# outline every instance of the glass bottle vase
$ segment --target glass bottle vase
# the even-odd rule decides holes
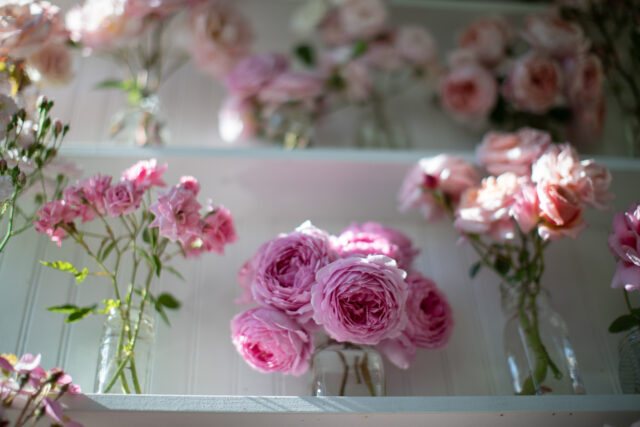
[[[313,371],[312,395],[317,396],[382,396],[386,395],[384,369],[382,357],[376,350],[371,347],[345,343],[331,342],[325,346],[317,348],[312,359]]]
[[[640,394],[640,327],[635,327],[625,335],[619,345],[619,376],[621,388],[623,393],[632,394]]]
[[[118,113],[113,117],[109,131],[111,137],[114,141],[129,144],[134,143],[139,146],[164,146],[169,138],[166,120],[162,110],[159,98],[156,93],[150,93],[131,103],[123,110]]]
[[[521,395],[560,394],[585,394],[584,387],[575,354],[569,338],[567,325],[560,315],[554,311],[544,289],[535,294],[529,293],[526,286],[507,287],[503,285],[501,289],[502,293],[502,309],[506,319],[503,334],[503,342],[507,365],[515,394]]]
[[[356,130],[356,146],[360,148],[371,148],[404,149],[411,148],[410,138],[407,131],[402,125],[402,123],[389,117],[385,103],[381,99],[374,97],[368,102],[359,107],[359,119]]]
[[[105,321],[103,333],[100,343],[96,375],[94,388],[96,393],[120,393],[124,394],[137,393],[145,394],[149,393],[151,370],[152,350],[155,336],[154,321],[153,317],[146,312],[141,316],[138,308],[131,308],[129,314],[129,322],[124,322],[120,309],[115,308],[110,310]],[[135,339],[134,351],[130,353],[128,349],[133,339]],[[136,337],[135,332],[137,322],[141,323]]]

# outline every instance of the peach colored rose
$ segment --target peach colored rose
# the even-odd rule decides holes
[[[536,161],[532,167],[532,181],[536,183],[543,182],[548,182],[565,186],[579,187],[581,176],[581,167],[579,155],[574,147],[567,143],[551,145]]]
[[[470,52],[476,57],[479,62],[490,67],[497,65],[504,57],[511,38],[508,25],[502,17],[493,16],[495,17],[483,17],[474,21],[458,36],[457,43],[459,47]]]
[[[382,0],[347,0],[339,6],[338,13],[338,18],[343,31],[353,40],[373,38],[384,30],[387,26],[388,14],[386,6]]]
[[[425,66],[437,61],[437,47],[434,39],[423,27],[408,25],[400,27],[395,33],[394,43],[401,56],[414,65],[419,66]]]
[[[551,145],[551,136],[546,132],[530,128],[523,128],[514,133],[502,132],[490,132],[485,135],[482,142],[476,149],[476,155],[479,164],[483,166],[493,175],[499,175],[506,172],[512,172],[518,175],[531,175],[531,166],[545,151]]]
[[[602,86],[604,78],[601,62],[597,56],[590,54],[570,59],[565,62],[565,92],[570,104],[576,107],[594,106],[603,100]]]
[[[450,70],[442,79],[439,86],[439,96],[444,109],[455,118],[464,122],[486,118],[494,107],[497,99],[497,83],[493,75],[483,67],[472,64],[467,64]]]
[[[581,184],[579,190],[581,200],[586,204],[599,210],[608,210],[610,206],[610,202],[614,197],[609,191],[612,178],[609,170],[605,167],[596,163],[595,161],[590,159],[581,162]]]
[[[539,235],[545,240],[558,240],[565,236],[576,238],[580,232],[586,228],[586,224],[583,219],[583,213],[582,204],[579,196],[568,187],[560,185],[545,182],[537,184],[537,193],[539,201],[540,215],[544,222],[539,226]]]
[[[512,65],[506,80],[502,87],[502,94],[519,109],[534,113],[544,113],[550,109],[556,101],[562,86],[562,77],[559,65],[552,58],[537,52],[531,52],[517,59]]]
[[[61,43],[47,43],[33,55],[29,59],[30,65],[34,66],[46,81],[55,84],[64,84],[69,82],[73,76],[73,59],[68,47]]]
[[[558,58],[562,58],[579,53],[584,52],[588,45],[581,28],[577,25],[552,15],[534,15],[527,18],[525,22],[525,27],[522,36],[528,42],[536,49]]]

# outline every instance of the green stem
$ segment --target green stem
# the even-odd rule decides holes
[[[0,251],[1,253],[8,242],[12,235],[13,225],[14,221],[15,205],[18,192],[18,188],[17,185],[13,192],[10,202],[10,207],[8,224],[6,233],[0,245]]]

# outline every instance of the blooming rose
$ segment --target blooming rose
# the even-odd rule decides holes
[[[374,37],[384,30],[387,24],[388,16],[388,12],[386,6],[382,0],[348,0],[339,5],[338,16],[342,29],[352,40],[363,39],[370,39]]]
[[[257,132],[258,125],[255,110],[254,104],[249,100],[233,97],[229,97],[224,101],[218,116],[218,124],[220,137],[226,142],[230,143],[247,139],[253,137]]]
[[[540,211],[536,185],[532,183],[524,183],[514,197],[514,202],[511,206],[510,211],[510,215],[513,217],[521,231],[527,234],[534,228],[538,226]]]
[[[433,38],[423,27],[417,26],[403,26],[398,29],[395,34],[394,41],[396,47],[402,56],[411,63],[418,66],[423,66],[431,63],[437,60],[437,49],[436,44]]]
[[[73,58],[67,47],[61,43],[47,43],[29,58],[29,63],[34,66],[46,81],[53,84],[61,84],[68,83],[73,76]]]
[[[78,184],[82,189],[83,195],[86,202],[90,205],[101,215],[105,215],[107,211],[104,198],[106,190],[111,186],[112,176],[103,176],[98,174],[82,181]]]
[[[159,196],[158,200],[149,207],[149,211],[155,215],[155,219],[149,226],[150,228],[159,227],[159,231],[160,235],[166,237],[172,241],[179,241],[186,245],[194,235],[198,237],[200,230],[200,215],[199,211],[201,207],[192,191],[178,185],[171,188]]]
[[[79,212],[63,200],[56,200],[47,203],[37,211],[37,220],[33,223],[36,231],[50,236],[52,241],[56,242],[57,246],[61,246],[61,240],[66,237],[66,233],[63,228],[58,227],[62,224],[68,224],[73,222]]]
[[[66,34],[63,24],[60,9],[46,1],[16,0],[12,2],[4,2],[0,9],[0,56],[10,56],[17,59],[27,58],[40,49],[45,42],[60,41],[65,38]]]
[[[303,324],[310,320],[313,315],[311,305],[311,288],[316,280],[316,272],[337,259],[337,254],[331,246],[327,233],[315,227],[310,222],[306,222],[291,233],[278,236],[262,245],[254,256],[255,261],[253,265],[254,271],[251,287],[254,298],[260,304],[274,307],[295,318]]]
[[[591,54],[589,55],[582,55],[572,59],[565,61],[565,74],[566,78],[565,91],[570,104],[577,107],[588,105],[596,105],[603,97],[602,85],[604,78],[601,62],[596,55]]]
[[[537,184],[537,194],[539,202],[540,216],[544,221],[539,227],[539,233],[543,240],[557,240],[565,236],[576,238],[580,232],[586,228],[586,224],[583,219],[583,213],[582,204],[578,195],[568,187],[546,182]]]
[[[485,234],[494,239],[500,241],[514,238],[513,226],[510,214],[511,207],[515,201],[515,197],[520,187],[528,182],[528,177],[518,177],[515,173],[508,172],[497,177],[491,176],[482,180],[481,186],[468,189],[462,196],[460,204],[456,212],[456,218],[453,225],[462,233]]]
[[[279,54],[259,54],[249,56],[240,61],[229,74],[226,78],[227,89],[236,97],[248,97],[256,94],[270,81],[279,74],[287,70],[288,66],[288,60],[286,56]]]
[[[525,28],[523,34],[524,39],[530,43],[535,48],[540,51],[559,58],[566,57],[583,51],[588,47],[581,28],[576,24],[565,21],[558,17],[550,15],[544,16],[538,15],[528,17],[525,22]]]
[[[483,17],[474,21],[458,36],[457,41],[459,47],[471,53],[478,61],[487,66],[492,67],[498,64],[503,58],[510,41],[509,27],[503,18],[499,17]]]
[[[553,106],[560,92],[562,81],[561,71],[558,65],[553,59],[538,52],[531,52],[515,60],[502,87],[503,96],[513,103],[519,109],[534,113],[544,113]]]
[[[334,246],[341,256],[357,255],[364,256],[372,254],[384,255],[394,259],[397,263],[398,267],[406,271],[410,270],[414,258],[419,253],[418,249],[414,247],[410,239],[403,233],[398,230],[393,229],[374,222],[368,222],[360,224],[354,223],[342,231],[340,235],[334,239]]]
[[[140,205],[144,191],[138,187],[131,181],[124,180],[108,188],[104,193],[104,200],[105,206],[109,215],[114,218],[121,215],[126,215],[136,211]]]
[[[198,181],[195,177],[191,176],[182,176],[179,180],[179,186],[187,190],[192,192],[196,197],[200,190],[200,185]]]
[[[211,212],[204,217],[203,222],[202,238],[204,243],[204,248],[208,251],[213,251],[220,254],[224,254],[224,246],[237,240],[237,236],[234,223],[233,217],[230,211],[225,206],[217,206],[215,209],[209,208]]]
[[[531,175],[531,166],[545,151],[551,144],[551,136],[546,132],[530,128],[523,128],[514,133],[500,132],[490,132],[485,135],[481,143],[476,149],[476,155],[479,164],[483,166],[493,175],[499,175],[506,172],[512,172],[518,175]]]
[[[444,213],[443,208],[428,190],[434,190],[441,191],[455,207],[462,193],[467,189],[479,183],[479,177],[473,166],[460,157],[442,154],[431,158],[423,158],[410,171],[404,179],[398,194],[399,210],[404,211],[413,208],[420,208],[425,218],[429,221],[439,219]]]
[[[231,338],[238,352],[252,368],[264,373],[273,372],[281,372],[285,374],[300,375],[308,370],[313,348],[312,336],[296,322],[283,313],[275,309],[267,307],[260,307],[246,311],[235,316],[231,321]]]
[[[370,255],[365,258],[353,257],[338,260],[320,269],[316,275],[316,281],[311,290],[311,304],[313,308],[313,317],[317,324],[322,325],[329,336],[340,342],[346,341],[358,344],[376,345],[382,340],[399,336],[406,326],[407,316],[404,309],[408,294],[408,285],[404,280],[406,273],[397,267],[395,260],[382,255]]]
[[[608,240],[608,244],[611,251],[614,254],[618,261],[616,273],[611,284],[614,288],[624,287],[627,291],[636,290],[640,290],[640,205],[633,203],[627,211],[617,212],[614,216],[612,223],[613,234],[609,235]]]
[[[133,182],[137,187],[144,191],[153,186],[165,187],[166,183],[162,180],[162,176],[167,168],[167,163],[159,167],[156,159],[140,161],[123,172],[122,179]]]
[[[464,64],[449,71],[442,79],[439,86],[439,96],[444,109],[456,119],[465,122],[486,118],[494,107],[497,99],[497,83],[493,75],[483,67],[473,64]]]
[[[581,162],[581,176],[582,180],[580,188],[580,196],[583,202],[590,206],[603,211],[609,209],[609,203],[613,197],[609,190],[612,178],[609,170],[605,167],[596,163],[595,161],[590,159]]]
[[[258,96],[261,101],[274,104],[281,104],[289,102],[311,102],[316,98],[321,95],[324,89],[322,78],[315,74],[300,72],[283,72],[277,76],[259,92]]]

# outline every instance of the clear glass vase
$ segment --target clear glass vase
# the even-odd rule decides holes
[[[120,309],[113,309],[108,313],[100,343],[97,369],[94,388],[96,393],[121,393],[126,394],[135,393],[148,394],[150,385],[152,349],[155,336],[154,321],[153,317],[145,312],[140,318],[140,312],[138,308],[131,308],[129,315],[129,322],[124,322]],[[129,357],[129,349],[134,338],[135,340],[134,350]],[[136,337],[135,332],[137,322],[141,323]]]
[[[359,121],[356,125],[356,146],[363,148],[379,148],[402,149],[411,148],[410,139],[407,130],[403,127],[401,122],[390,118],[384,102],[378,98],[374,97],[367,102],[359,107]]]
[[[159,98],[156,93],[151,93],[130,104],[122,111],[118,113],[113,117],[109,132],[111,137],[114,141],[129,144],[134,143],[140,146],[164,146],[169,138],[166,122],[161,106]]]
[[[623,393],[632,394],[640,394],[640,327],[635,327],[623,338],[619,345],[619,376],[621,388]]]
[[[528,292],[526,286],[507,287],[502,285],[502,309],[506,319],[503,334],[503,341],[507,364],[515,394],[523,395],[544,394],[585,394],[584,387],[573,348],[570,342],[566,323],[558,313],[553,310],[546,292],[542,290],[535,294]]]
[[[267,139],[281,144],[284,148],[288,150],[300,148],[305,148],[311,145],[314,132],[314,120],[311,114],[304,107],[297,104],[288,105],[284,104],[272,109],[264,111],[262,119],[264,124],[263,129],[263,136]]]
[[[376,350],[370,347],[344,343],[332,342],[315,350],[312,361],[313,371],[312,396],[384,396],[386,392],[384,369],[382,357]]]

